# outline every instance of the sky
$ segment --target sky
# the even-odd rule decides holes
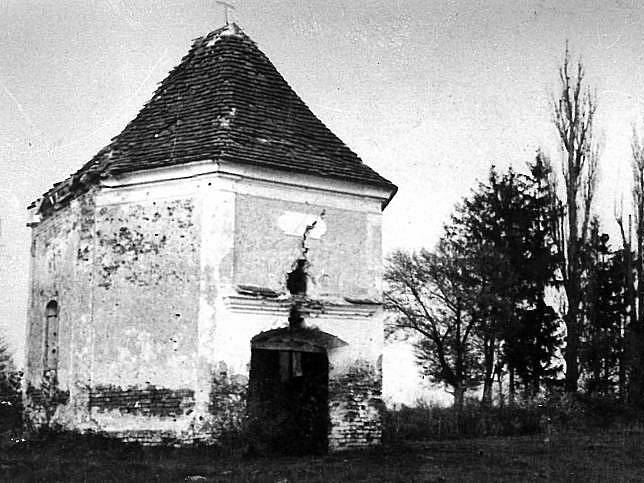
[[[608,234],[617,235],[613,214],[615,202],[630,200],[630,140],[633,127],[641,128],[644,111],[644,9],[635,1],[546,1],[312,0],[234,0],[235,10],[231,16],[258,45],[314,113],[370,166],[399,186],[399,192],[384,213],[383,249],[432,247],[455,204],[486,174],[491,164],[521,170],[540,147],[559,165],[560,155],[549,108],[567,39],[574,59],[581,58],[598,97],[597,127],[603,143],[596,209]],[[188,50],[192,40],[223,25],[223,9],[213,0],[154,1],[150,0],[0,0],[0,173],[0,329],[20,359],[24,349],[29,241],[25,207],[53,184],[66,178],[118,134],[152,95],[157,85]]]

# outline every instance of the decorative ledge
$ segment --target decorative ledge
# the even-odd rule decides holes
[[[295,298],[287,295],[268,296],[253,296],[238,293],[229,295],[223,297],[224,306],[233,312],[240,313],[275,315],[281,315],[287,318]],[[366,303],[339,303],[330,301],[316,300],[308,298],[298,300],[302,303],[300,311],[304,317],[321,318],[370,318],[380,309],[381,304],[372,302]]]

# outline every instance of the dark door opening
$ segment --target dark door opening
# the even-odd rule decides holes
[[[249,394],[248,407],[252,430],[256,445],[261,451],[294,454],[320,453],[327,451],[328,415],[328,360],[325,352],[309,352],[289,350],[252,349],[249,385]]]

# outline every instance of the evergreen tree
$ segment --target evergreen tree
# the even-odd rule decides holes
[[[542,153],[538,152],[533,162],[528,164],[529,174],[523,180],[521,194],[523,201],[521,209],[516,216],[521,220],[513,243],[510,247],[513,254],[512,258],[522,284],[520,291],[521,295],[512,324],[504,335],[504,355],[511,377],[511,394],[514,390],[513,385],[515,371],[524,386],[526,395],[534,396],[539,391],[541,383],[545,380],[552,380],[561,368],[555,361],[555,356],[562,343],[560,333],[560,319],[554,309],[547,304],[546,295],[548,287],[556,287],[558,283],[556,275],[560,260],[552,230],[556,223],[557,214],[552,191],[551,180],[552,172],[549,162]]]
[[[492,167],[486,183],[481,183],[457,210],[450,228],[452,236],[460,240],[468,257],[475,261],[473,278],[482,289],[476,301],[485,370],[483,400],[484,404],[490,404],[494,369],[506,365],[510,374],[510,392],[514,394],[514,373],[518,375],[524,384],[536,392],[543,378],[553,376],[558,367],[550,364],[560,343],[558,335],[558,318],[555,312],[546,302],[546,288],[556,283],[555,275],[559,260],[552,231],[556,214],[554,210],[550,183],[551,169],[545,158],[540,152],[528,166],[530,175],[517,174],[511,169],[501,175]],[[537,344],[530,356],[522,349],[531,344]]]
[[[561,338],[559,334],[560,318],[551,306],[546,305],[543,299],[539,299],[534,307],[526,309],[519,309],[515,323],[509,327],[505,335],[504,354],[506,363],[519,378],[523,385],[525,395],[530,398],[538,394],[542,383],[555,379],[561,369],[561,365],[556,363],[554,356],[555,351],[561,344]]]
[[[505,330],[511,323],[521,284],[511,249],[515,246],[521,220],[519,214],[521,202],[521,178],[511,170],[501,176],[492,165],[486,183],[480,183],[457,209],[448,232],[449,236],[460,241],[463,251],[472,262],[472,280],[475,285],[471,290],[479,295],[473,302],[472,311],[476,312],[478,317],[477,331],[480,338],[484,372],[482,404],[491,405],[494,373],[498,360],[498,348]]]
[[[595,218],[591,225],[589,241],[585,251],[585,264],[588,268],[585,280],[584,303],[586,323],[580,339],[580,365],[587,393],[607,396],[620,391],[620,370],[625,363],[623,359],[624,349],[623,335],[627,311],[626,292],[626,279],[622,251],[611,253],[608,234],[599,234],[599,223]]]

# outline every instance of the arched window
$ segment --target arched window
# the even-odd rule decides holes
[[[44,370],[48,371],[52,370],[56,372],[58,364],[58,340],[59,322],[58,317],[59,311],[59,307],[57,302],[53,300],[46,305],[45,314],[46,318],[44,330]]]

